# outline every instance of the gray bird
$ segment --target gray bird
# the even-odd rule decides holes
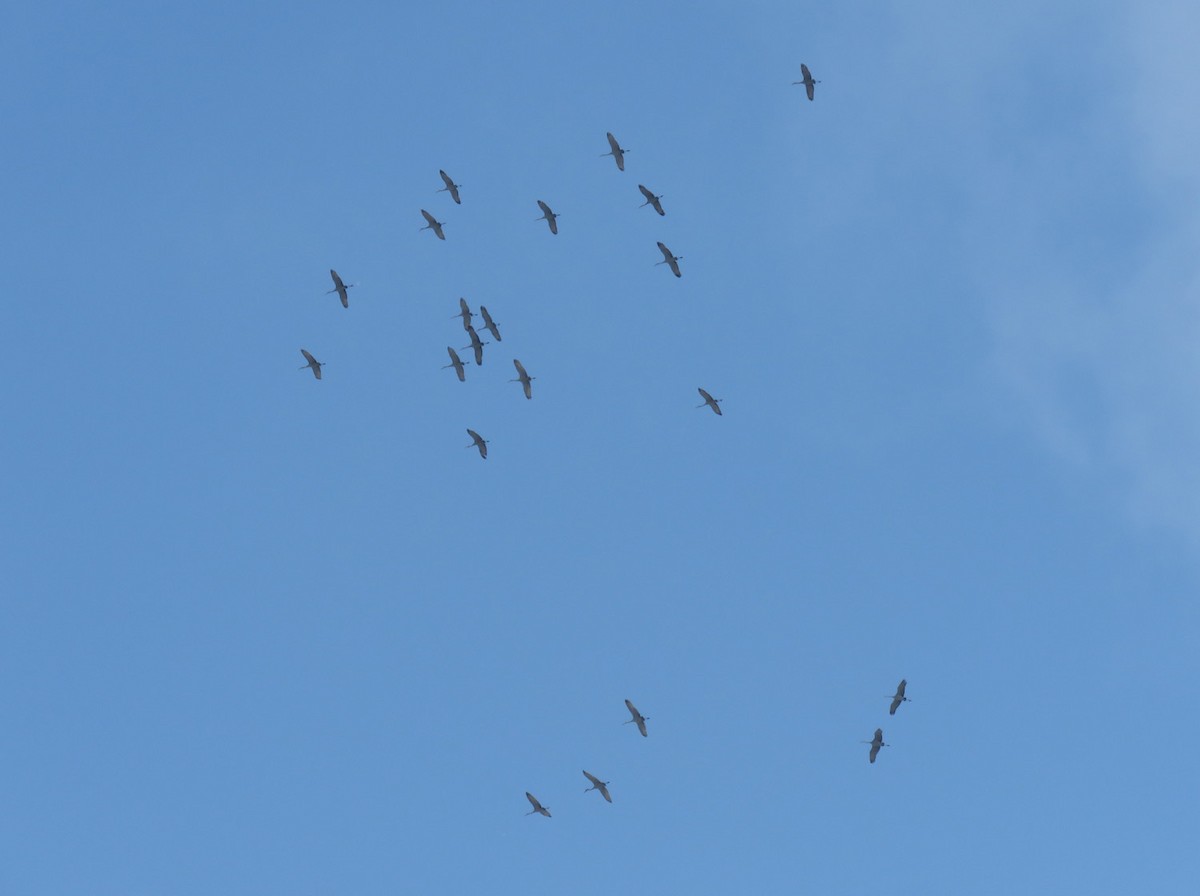
[[[661,216],[666,216],[660,201],[663,196],[654,194],[642,184],[638,185],[640,191],[646,200],[639,208],[650,204],[656,212]]]
[[[801,63],[802,77],[803,81],[792,82],[794,85],[799,84],[803,84],[805,88],[808,100],[811,101],[814,99],[814,85],[821,82],[813,79],[810,71],[806,65]]]
[[[869,754],[869,762],[873,764],[881,747],[890,746],[883,742],[883,733],[881,728],[877,728],[872,741],[862,741],[862,743],[869,743],[871,748]]]
[[[609,782],[602,781],[585,770],[583,770],[583,774],[591,781],[593,786],[585,789],[584,793],[594,790],[598,790],[608,803],[612,802],[607,786]]]
[[[461,317],[464,330],[469,329],[473,316],[474,316],[464,298],[460,298],[460,312],[453,317]]]
[[[485,306],[480,305],[480,311],[486,328],[497,342],[502,341],[498,328]]]
[[[671,252],[660,240],[657,244],[664,257],[664,261],[656,263],[656,267],[659,264],[668,264],[671,270],[677,278],[681,277],[681,273],[677,262],[683,257],[676,257]]]
[[[526,797],[534,808],[529,812],[525,813],[526,815],[538,813],[548,818],[551,817],[549,810],[545,807],[541,805],[539,801],[530,793],[526,791]]]
[[[474,352],[474,358],[477,366],[481,366],[483,354],[483,346],[490,343],[483,342],[479,339],[478,335],[473,326],[468,325],[467,329],[471,342],[469,346],[463,348],[472,348]]]
[[[308,363],[298,370],[311,369],[316,379],[321,381],[322,377],[321,367],[323,363],[316,360],[307,350],[302,348],[301,352]]]
[[[698,408],[709,407],[719,416],[724,415],[718,404],[724,399],[714,399],[704,388],[698,388],[698,391],[705,403],[696,407]]]
[[[421,213],[428,222],[426,226],[419,228],[419,230],[432,229],[433,231],[440,240],[446,240],[442,229],[445,223],[437,221],[430,213],[421,208]]]
[[[337,293],[344,307],[348,309],[348,297],[347,292],[348,288],[353,288],[354,284],[346,285],[335,270],[331,269],[330,272],[335,288],[325,294]]]
[[[617,166],[620,171],[624,172],[624,154],[627,150],[622,149],[616,139],[610,131],[606,136],[611,149],[608,153],[601,154],[601,157],[606,156],[613,156]]]
[[[639,731],[643,737],[648,737],[645,723],[648,719],[642,716],[635,706],[627,699],[624,700],[625,704],[633,717],[623,724],[635,723]]]
[[[477,432],[468,428],[467,431],[473,440],[472,445],[464,446],[467,448],[474,447],[478,448],[479,453],[482,459],[487,459],[487,448],[488,440],[483,439]]]
[[[439,173],[446,186],[436,191],[441,192],[448,191],[456,204],[461,204],[461,202],[458,190],[462,185],[456,184],[444,170],[439,170]]]
[[[912,702],[905,696],[906,680],[902,679],[892,700],[889,710],[889,715],[894,715],[896,711],[902,702]]]
[[[509,380],[509,382],[521,382],[526,399],[531,399],[531,381],[535,377],[530,377],[519,360],[514,359],[513,363],[518,373],[518,378]]]
[[[441,369],[446,369],[452,366],[455,371],[460,382],[465,382],[465,368],[460,358],[457,353],[453,348],[448,346],[447,350],[451,359],[451,364],[443,366]]]
[[[542,217],[547,221],[551,233],[557,235],[558,231],[556,220],[559,215],[553,213],[547,204],[540,199],[536,201],[543,213]],[[534,220],[542,220],[540,218]]]

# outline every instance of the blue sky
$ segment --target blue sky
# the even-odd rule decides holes
[[[1197,60],[1190,46],[1200,21],[1189,4],[1018,2],[984,9],[942,3],[554,4],[63,4],[12,6],[0,34],[4,122],[5,363],[0,739],[0,889],[11,894],[504,893],[837,893],[1190,892],[1199,874],[1195,768],[1200,498]],[[454,316],[459,296],[490,309],[504,336],[460,382],[440,365],[466,338]],[[331,266],[355,286],[348,311],[326,292]],[[509,380],[515,357],[536,377],[532,402]],[[813,104],[792,83],[804,61],[821,81]],[[683,258],[681,280],[656,264],[660,239]],[[447,223],[445,243],[418,231],[424,207]],[[624,724],[628,697],[650,718],[648,739]],[[612,806],[585,790],[584,768],[611,782]],[[890,746],[871,767],[862,743],[880,725]],[[605,157],[607,130],[629,149],[623,174]],[[639,182],[664,196],[665,218],[640,208]],[[904,676],[912,701],[889,719],[886,699]],[[437,190],[442,167],[463,185],[461,207]],[[724,417],[696,409],[698,385],[723,399]],[[321,382],[298,370],[302,346],[326,364]],[[537,198],[562,215],[557,238],[538,220]],[[466,447],[468,426],[490,440],[487,462]],[[554,815],[523,817],[529,789]]]

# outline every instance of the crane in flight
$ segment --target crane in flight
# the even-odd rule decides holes
[[[695,407],[697,408],[710,407],[718,416],[722,416],[723,413],[718,404],[724,399],[714,399],[704,388],[698,388],[698,392],[704,400],[704,404]]]
[[[648,736],[645,723],[648,719],[641,714],[628,698],[624,700],[625,704],[631,714],[632,718],[623,724],[635,723],[639,731],[644,738]]]
[[[558,231],[556,220],[559,215],[553,213],[547,204],[543,201],[539,199],[537,203],[543,213],[542,218],[534,220],[541,220],[543,217],[547,222],[551,233],[557,235]]]
[[[601,157],[608,156],[613,156],[619,170],[623,172],[625,170],[624,161],[624,155],[627,150],[622,149],[616,139],[610,131],[606,135],[610,148],[610,152],[601,154]]]
[[[681,273],[678,264],[682,257],[676,257],[671,252],[660,240],[657,244],[664,257],[664,261],[657,262],[656,265],[661,264],[668,264],[671,270],[677,278],[681,277]]]
[[[639,208],[650,204],[656,212],[661,216],[666,216],[660,201],[663,195],[655,195],[643,185],[638,185],[639,190],[646,199]]]
[[[318,362],[307,350],[302,348],[301,352],[307,362],[305,366],[298,369],[300,370],[311,369],[316,379],[321,381],[322,377],[321,367],[324,366],[322,362]]]
[[[521,382],[526,399],[531,399],[531,381],[535,377],[530,377],[519,360],[513,358],[513,363],[518,373],[518,378],[509,380],[509,382]]]
[[[477,366],[482,366],[483,346],[490,343],[481,342],[478,335],[473,326],[468,325],[467,330],[471,340],[470,346],[463,347],[464,351],[468,347],[473,349],[474,353],[475,362]]]
[[[482,315],[485,327],[497,342],[502,341],[498,328],[485,306],[480,305],[480,314]]]
[[[549,818],[551,815],[548,809],[541,804],[531,793],[526,792],[526,796],[533,808],[530,812],[524,813],[527,815],[537,813]]]
[[[607,802],[611,803],[612,799],[607,788],[608,783],[600,780],[585,770],[583,770],[583,774],[594,785],[584,790],[585,793],[597,789]]]
[[[472,444],[464,447],[469,448],[476,447],[482,459],[487,459],[487,445],[489,440],[485,440],[476,432],[468,428],[466,431],[473,440]]]
[[[456,204],[461,204],[461,202],[458,190],[462,185],[454,183],[453,179],[443,170],[439,170],[439,174],[445,185],[444,187],[435,192],[449,192],[452,198]]]
[[[883,742],[883,733],[881,728],[877,728],[872,741],[862,741],[860,742],[870,744],[869,761],[872,765],[875,763],[877,755],[881,747],[890,746]]]
[[[892,698],[892,701],[889,710],[889,715],[894,715],[902,702],[912,702],[905,696],[906,684],[906,679],[902,679],[898,686],[895,694]]]
[[[337,293],[344,308],[348,308],[348,299],[347,290],[356,284],[346,285],[336,271],[331,268],[330,272],[335,288],[325,294]]]
[[[461,317],[464,330],[466,330],[470,327],[472,318],[474,316],[464,298],[460,298],[460,312],[453,317]]]
[[[439,239],[444,241],[445,237],[443,231],[444,222],[437,221],[430,213],[421,208],[421,213],[427,222],[426,226],[419,228],[419,230],[431,229]]]
[[[453,367],[460,382],[465,382],[465,368],[458,354],[453,348],[448,346],[447,350],[451,359],[451,364],[442,366],[441,370]]]
[[[793,85],[802,84],[805,88],[806,94],[809,101],[814,100],[814,85],[821,82],[813,79],[811,73],[806,64],[801,63],[802,81],[792,82]]]

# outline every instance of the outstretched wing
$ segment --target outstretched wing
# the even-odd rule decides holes
[[[527,379],[528,377],[524,367],[519,360],[515,359],[514,358],[513,363],[518,373],[520,379],[523,380]]]
[[[602,786],[602,782],[597,778],[585,770],[583,770],[583,773],[593,785],[598,786],[596,787]]]
[[[421,213],[427,222],[430,227],[433,227],[438,224],[438,223],[434,217],[424,209],[420,209]]]
[[[623,151],[614,137],[611,132],[607,132],[607,139],[618,168],[620,171],[624,171]]]
[[[657,245],[663,255],[665,260],[669,263],[674,263],[674,257],[668,248],[660,240]]]
[[[448,176],[444,170],[439,170],[440,175],[446,185],[445,189],[449,192],[456,204],[461,204],[458,189],[458,185],[454,183],[452,179]]]
[[[889,712],[890,715],[894,715],[896,711],[899,706],[903,701],[901,697],[898,695],[893,698],[893,699],[890,705]]]
[[[526,796],[529,801],[533,807],[535,811],[542,811],[543,808],[539,802],[530,792],[526,792]]]
[[[612,799],[610,795],[606,785],[602,783],[598,783],[598,788],[601,794],[606,800],[607,802],[611,803]]]
[[[814,98],[814,81],[806,64],[802,63],[801,66],[803,80],[808,100],[812,101]]]

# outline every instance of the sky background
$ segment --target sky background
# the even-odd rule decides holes
[[[1200,9],[1188,2],[614,3],[9,3],[0,30],[0,236],[6,268],[0,546],[0,890],[7,894],[784,893],[1192,893],[1200,872],[1195,680],[1200,672],[1200,161]],[[467,340],[455,315],[459,296],[490,309],[504,336],[460,382],[440,365]],[[327,291],[331,266],[354,286],[348,311]],[[611,782],[612,805],[584,792],[583,768]],[[656,265],[659,239],[682,257],[682,280]],[[803,61],[821,81],[812,104],[793,85]],[[648,739],[624,724],[628,697],[650,718]],[[639,182],[663,195],[666,218],[639,207]],[[629,149],[623,174],[605,157],[607,130]],[[879,725],[891,746],[870,766],[863,743]],[[536,377],[532,402],[512,382],[514,357]],[[422,206],[446,222],[446,242],[420,231]],[[462,184],[462,206],[437,191],[441,167]],[[912,700],[890,719],[887,699],[903,676]],[[322,382],[299,370],[303,346],[326,364]],[[556,238],[538,220],[537,198],[561,214]],[[699,385],[723,400],[724,417],[697,408]],[[468,426],[490,440],[488,460],[466,449]],[[525,818],[529,789],[554,813]]]

